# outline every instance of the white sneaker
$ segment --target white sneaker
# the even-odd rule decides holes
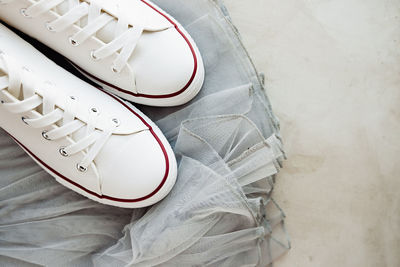
[[[117,98],[82,81],[56,65],[15,34],[0,24],[0,119],[0,126],[11,135],[18,144],[41,166],[65,186],[85,196],[104,204],[129,208],[143,207],[156,203],[168,194],[175,182],[177,174],[177,164],[171,147],[156,125],[138,110]]]
[[[193,40],[178,22],[164,11],[148,0],[113,1],[107,0],[0,0],[0,19],[52,48],[70,60],[76,68],[89,78],[99,84],[106,90],[128,100],[141,104],[157,106],[173,106],[183,104],[192,99],[200,90],[204,80],[204,68],[201,56]]]

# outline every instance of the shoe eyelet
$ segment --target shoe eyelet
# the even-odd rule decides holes
[[[3,104],[6,102],[4,100],[0,100],[0,103]]]
[[[51,141],[51,140],[47,134],[48,131],[44,130],[43,132],[42,130],[42,137],[47,140]]]
[[[50,22],[46,22],[45,25],[46,29],[51,32],[55,32],[54,28],[51,26],[50,27]]]
[[[120,124],[120,121],[116,118],[113,118],[112,121],[116,126],[117,128]]]
[[[96,57],[94,53],[96,52],[93,50],[92,50],[90,54],[92,60],[96,61],[101,60],[97,57]]]
[[[20,14],[26,18],[31,18],[31,16],[30,16],[26,13],[27,9],[26,8],[22,8],[21,10],[20,8]]]
[[[77,98],[74,96],[70,96],[71,101],[72,100],[76,100]]]
[[[116,66],[111,66],[111,70],[115,73],[119,73],[121,72],[114,67]]]
[[[100,110],[98,108],[94,107],[93,107],[89,109],[89,112],[94,115],[99,115],[100,114]]]
[[[77,46],[80,44],[78,42],[71,37],[69,37],[69,41],[72,46]]]
[[[68,157],[70,155],[65,151],[65,147],[60,147],[59,149],[59,153],[64,157]]]
[[[21,119],[26,125],[29,125],[27,121],[25,120],[29,118],[27,117],[22,116]]]
[[[83,173],[87,171],[87,168],[78,163],[76,166],[77,170]]]

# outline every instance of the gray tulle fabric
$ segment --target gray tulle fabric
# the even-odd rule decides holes
[[[171,108],[138,107],[157,123],[172,145],[179,161],[179,174],[177,183],[168,197],[153,207],[144,209],[123,209],[102,205],[87,199],[62,186],[38,166],[0,129],[0,266],[230,266],[267,266],[290,247],[284,228],[284,214],[271,197],[276,177],[283,155],[278,129],[278,121],[274,116],[264,91],[263,78],[258,75],[226,11],[220,2],[209,0],[160,0],[154,2],[176,18],[191,34],[201,50],[206,69],[206,79],[202,92],[186,106]]]

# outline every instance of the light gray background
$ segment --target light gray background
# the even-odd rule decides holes
[[[267,89],[275,112],[281,121],[282,133],[288,158],[279,176],[275,197],[287,214],[287,225],[292,241],[293,249],[276,263],[276,267],[311,266],[375,266],[400,266],[400,92],[400,0],[224,0],[259,70],[267,75]]]

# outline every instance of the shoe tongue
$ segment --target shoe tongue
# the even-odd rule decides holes
[[[117,22],[115,18],[114,20],[110,21],[109,23],[96,33],[96,37],[100,39],[102,41],[106,43],[110,42],[113,40],[115,31],[117,26]],[[64,1],[59,5],[55,8],[55,10],[58,14],[63,15],[69,11],[69,6],[68,1]],[[79,22],[75,23],[81,27],[82,27],[86,26],[88,22],[88,16],[84,16]]]
[[[142,26],[147,31],[158,31],[166,29],[173,25],[166,19],[149,6],[143,3],[142,1],[134,0],[127,2],[122,1],[120,6],[113,1],[98,1],[96,2],[101,3],[103,10],[107,10],[111,16],[116,14],[120,14],[128,19],[128,23],[133,26],[138,25]],[[114,19],[96,33],[96,37],[102,41],[107,43],[113,40],[117,25],[117,19]],[[63,15],[69,11],[69,5],[68,1],[64,1],[56,7],[54,11],[61,15]],[[88,17],[84,16],[77,24],[81,27],[87,26],[88,21]]]
[[[72,139],[76,142],[80,140],[81,140],[87,136],[87,126],[85,126],[79,129],[79,130],[74,132],[71,136]]]

